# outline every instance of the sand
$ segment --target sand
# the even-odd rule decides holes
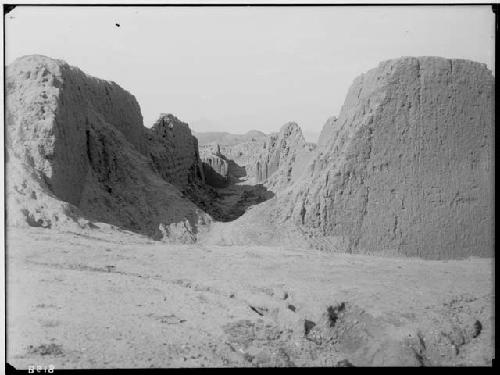
[[[57,368],[107,368],[261,366],[408,365],[490,365],[493,351],[493,260],[474,258],[464,260],[434,261],[409,258],[386,258],[362,255],[335,254],[290,247],[249,246],[169,245],[128,232],[112,230],[103,223],[99,229],[80,234],[40,228],[19,229],[10,227],[7,232],[7,361],[17,368],[25,368],[33,364],[52,364]],[[343,304],[336,326],[324,328],[322,324],[329,306],[338,308]],[[306,335],[306,320],[318,325]],[[475,329],[476,321],[480,322],[479,334]]]

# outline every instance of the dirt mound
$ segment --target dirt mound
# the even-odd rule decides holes
[[[158,238],[162,237],[161,227],[188,221],[192,232],[200,222],[208,223],[210,218],[185,197],[170,181],[181,187],[204,179],[198,154],[196,139],[191,135],[188,127],[171,115],[163,116],[151,131],[143,127],[140,109],[134,97],[114,83],[91,77],[62,61],[40,56],[27,56],[17,60],[6,69],[6,103],[8,207],[9,223],[17,224],[24,218],[29,225],[58,226],[79,220],[82,216],[92,221],[108,223]]]
[[[255,178],[257,183],[264,183],[276,190],[290,183],[303,173],[304,164],[312,155],[313,147],[306,143],[300,127],[293,121],[282,126],[279,133],[268,138],[264,144],[261,154],[256,162]]]
[[[192,134],[187,123],[182,122],[175,116],[171,114],[161,114],[157,121],[154,123],[151,129],[143,128],[146,134],[147,142],[146,142],[149,155],[158,174],[167,181],[181,188],[194,183],[204,183],[204,178],[203,169],[199,154],[197,140]]]
[[[439,318],[426,324],[420,323],[406,325],[388,316],[374,316],[353,303],[342,302],[328,306],[317,322],[304,320],[304,334],[307,339],[315,343],[322,350],[330,350],[343,355],[352,366],[451,366],[463,364],[490,365],[492,353],[478,353],[477,348],[488,348],[483,342],[489,342],[490,337],[480,337],[482,324],[478,318],[483,319],[484,313],[467,305],[459,298],[462,303],[458,305],[456,299],[444,304],[445,308],[455,304],[455,313],[447,311],[440,314]]]
[[[332,118],[325,125],[316,155],[303,178],[290,189],[278,195],[282,221],[291,220],[323,249],[361,253],[373,252],[433,258],[458,258],[473,255],[492,256],[493,190],[492,158],[493,104],[494,77],[485,65],[465,60],[451,60],[434,57],[409,57],[384,62],[356,79],[350,89],[338,119]]]

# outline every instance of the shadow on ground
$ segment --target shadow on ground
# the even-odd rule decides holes
[[[222,222],[229,222],[235,220],[244,214],[249,207],[263,202],[274,197],[274,193],[261,184],[254,185],[246,184],[247,172],[245,166],[241,166],[232,160],[227,158],[223,155],[217,155],[228,163],[228,170],[227,177],[222,176],[209,165],[204,163],[204,170],[207,175],[211,176],[212,186],[208,186],[206,190],[204,199],[200,200],[198,196],[193,202],[200,208],[211,215],[215,219]]]

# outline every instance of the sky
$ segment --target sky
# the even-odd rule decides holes
[[[114,81],[134,95],[141,106],[145,126],[151,126],[160,113],[173,113],[196,131],[226,131],[239,134],[255,128],[267,133],[276,131],[288,121],[295,121],[301,126],[307,138],[313,142],[328,118],[339,113],[350,85],[355,77],[378,65],[381,61],[402,56],[441,56],[449,58],[463,58],[485,63],[494,71],[494,15],[490,6],[445,6],[279,7],[102,7],[20,6],[5,16],[5,57],[7,65],[23,55],[39,54],[61,59],[96,77]]]

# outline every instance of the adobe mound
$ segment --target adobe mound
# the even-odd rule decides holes
[[[413,256],[429,258],[459,258],[473,255],[492,256],[493,202],[492,140],[494,101],[494,77],[485,65],[469,61],[431,57],[406,57],[385,62],[356,79],[350,89],[338,119],[332,118],[325,125],[316,155],[303,178],[291,188],[279,195],[280,220],[293,222],[310,240],[315,246],[326,250]]]
[[[181,189],[187,186],[195,184],[199,185],[204,183],[204,175],[198,149],[198,141],[191,133],[188,124],[181,121],[175,116],[171,114],[161,114],[158,119],[153,125],[151,129],[143,128],[147,138],[147,148],[149,155],[158,174],[167,181],[175,185]]]
[[[289,122],[281,127],[280,132],[276,135],[270,135],[264,144],[263,149],[258,159],[255,164],[255,177],[257,183],[264,183],[276,190],[292,182],[303,173],[305,165],[312,155],[314,147],[307,143],[298,124],[294,122]]]
[[[81,215],[92,221],[105,222],[157,238],[162,238],[165,233],[178,232],[179,223],[190,223],[182,226],[197,235],[199,225],[209,223],[210,217],[201,211],[180,192],[177,187],[184,187],[204,180],[197,149],[197,143],[186,125],[169,116],[167,128],[159,124],[150,130],[143,127],[139,105],[133,96],[114,83],[91,77],[62,61],[40,56],[27,56],[18,59],[7,68],[6,85],[7,168],[8,194],[9,223],[20,224],[24,218],[29,225],[60,226],[80,220]],[[174,135],[176,148],[170,148]],[[174,224],[175,230],[164,230]]]

